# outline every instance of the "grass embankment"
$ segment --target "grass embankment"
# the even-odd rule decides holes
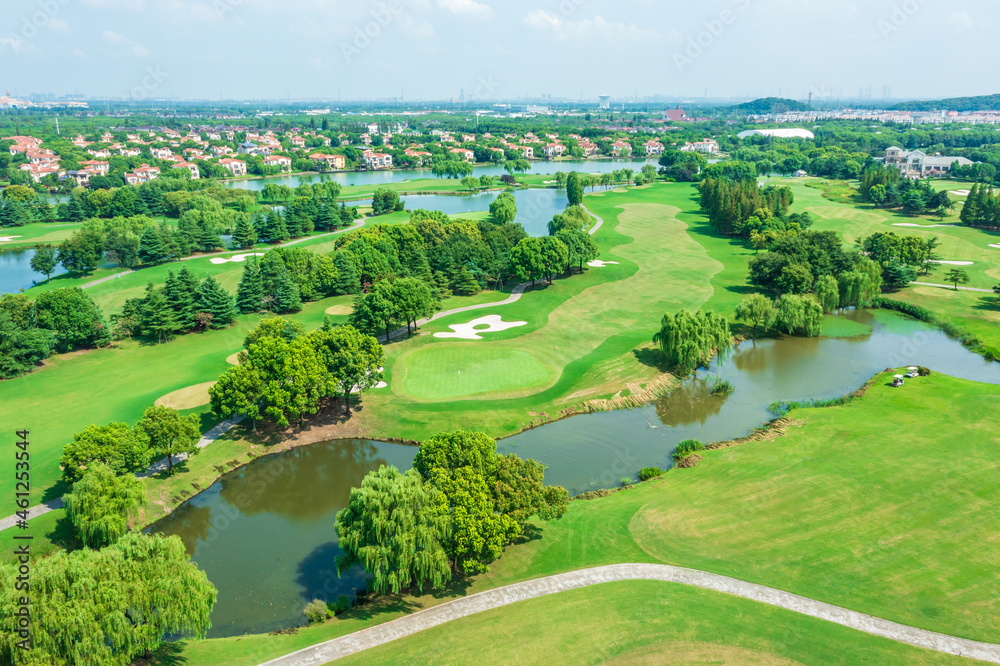
[[[671,470],[665,477],[594,501],[574,501],[561,521],[540,524],[520,543],[509,548],[490,572],[435,596],[391,598],[354,610],[337,620],[290,635],[245,637],[186,642],[174,648],[185,664],[252,664],[462,595],[537,577],[611,563],[661,562],[728,575],[916,627],[982,641],[1000,642],[1000,583],[995,576],[1000,560],[995,544],[1000,522],[995,508],[1000,498],[995,476],[1000,463],[1000,440],[992,424],[1000,387],[935,375],[909,381],[902,390],[888,387],[891,372],[878,377],[864,397],[836,407],[792,410],[790,417],[805,422],[775,439],[701,452],[705,459],[695,468]],[[935,662],[948,659],[750,602],[676,586],[636,584],[622,592],[601,586],[513,606],[442,629],[450,637],[488,621],[496,640],[477,644],[500,659],[508,657],[502,638],[514,635],[527,656],[559,647],[576,651],[570,638],[580,632],[582,649],[603,644],[609,658],[637,648],[675,641],[719,643],[813,663],[854,661],[867,664],[881,654],[892,663]],[[453,646],[459,656],[466,647],[429,639],[445,635],[427,632],[398,645],[413,661],[436,660],[435,644]],[[648,623],[648,629],[607,634],[606,628],[639,621]],[[669,621],[659,624],[648,617],[647,601]],[[393,647],[371,654],[379,661],[396,656]],[[774,634],[774,626],[789,627],[790,635]],[[652,601],[673,599],[678,608]],[[632,616],[619,603],[635,608]]]

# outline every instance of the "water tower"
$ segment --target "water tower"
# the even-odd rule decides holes
[[[599,107],[602,109],[610,109],[611,95],[599,95]]]

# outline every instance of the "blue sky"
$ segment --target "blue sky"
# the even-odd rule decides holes
[[[730,0],[693,2],[638,0],[392,0],[383,3],[348,0],[4,0],[0,9],[0,86],[16,94],[77,92],[92,96],[253,99],[280,98],[371,99],[403,95],[408,99],[450,99],[460,95],[498,101],[544,95],[591,99],[604,92],[617,98],[656,95],[696,98],[780,95],[802,99],[811,91],[816,99],[856,97],[862,89],[881,100],[887,85],[893,97],[961,96],[1000,92],[988,70],[1000,54],[995,36],[1000,25],[1000,6],[989,0]]]

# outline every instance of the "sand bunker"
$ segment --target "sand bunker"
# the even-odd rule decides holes
[[[972,192],[969,190],[963,190],[965,189],[961,190],[950,191],[950,194],[953,194],[957,196],[967,196]]]
[[[500,332],[512,328],[526,325],[528,322],[503,322],[500,315],[487,315],[464,324],[448,325],[454,332],[440,332],[433,335],[437,338],[453,338],[469,340],[479,340],[483,338],[478,333]]]
[[[1000,249],[1000,244],[989,244],[989,247]]]
[[[222,264],[230,262],[243,262],[247,257],[256,256],[264,256],[264,253],[247,253],[245,254],[241,254],[235,255],[229,258],[215,257],[210,259],[211,263],[216,264]]]
[[[236,352],[226,358],[226,362],[232,365],[239,365],[238,357],[241,352]]]
[[[208,392],[209,388],[215,384],[215,381],[211,381],[180,389],[165,395],[156,400],[154,404],[158,406],[164,406],[179,410],[191,409],[210,403],[210,397]]]
[[[908,227],[926,228],[945,227],[955,227],[961,225],[951,224],[946,224],[926,225],[911,223],[894,223],[893,226]]]
[[[594,260],[587,263],[587,265],[591,267],[600,268],[604,267],[608,265],[619,265],[619,262],[609,261]]]
[[[14,236],[0,236],[0,242],[7,242],[12,241],[15,239],[20,238],[23,236],[16,235]]]
[[[349,304],[344,305],[335,305],[330,307],[325,310],[325,314],[333,316],[342,315],[349,315],[353,313],[353,306]]]
[[[970,261],[960,261],[938,260],[928,260],[927,263],[942,264],[960,266],[968,266],[973,265],[974,262]]]

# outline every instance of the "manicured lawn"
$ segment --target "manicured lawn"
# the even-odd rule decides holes
[[[423,401],[433,401],[472,396],[483,393],[514,391],[541,385],[555,375],[554,368],[547,367],[528,350],[498,348],[470,341],[465,344],[425,346],[409,357],[402,371],[397,370],[395,380],[401,394]]]
[[[450,664],[490,663],[495,664],[779,664],[855,663],[859,664],[970,663],[967,659],[931,652],[760,603],[672,583],[653,581],[624,581],[562,592],[461,618],[343,659],[344,665],[419,663]]]
[[[381,622],[452,597],[551,574],[611,563],[662,562],[728,575],[913,626],[982,641],[1000,642],[1000,552],[994,546],[1000,527],[1000,489],[995,478],[1000,465],[1000,438],[993,424],[1000,388],[939,375],[909,381],[902,390],[886,386],[891,373],[881,376],[862,399],[840,407],[794,410],[788,416],[805,422],[775,440],[704,452],[704,460],[694,469],[674,469],[661,479],[598,500],[574,502],[560,521],[538,524],[519,544],[509,547],[489,573],[437,595],[384,599],[386,613],[363,607],[338,620],[288,636],[262,636],[186,642],[182,650],[188,664],[209,664],[222,653],[234,664],[258,661]],[[764,627],[802,622],[802,649],[837,649],[833,636],[843,631],[857,647],[875,639],[736,599],[687,590],[687,602],[679,605],[683,617],[696,616],[713,603],[748,604],[742,612],[710,613],[712,630],[732,638],[709,640],[679,619],[681,640],[772,650]],[[565,613],[566,620],[602,641],[604,616],[617,622],[612,594],[590,587],[588,605],[596,609],[593,622],[581,606]],[[519,627],[558,623],[553,606],[545,619],[513,606],[492,617],[493,634],[522,637]],[[863,651],[858,659],[806,659],[805,663],[873,663]],[[647,595],[675,593],[646,591],[625,596],[634,607],[643,604]],[[503,658],[503,645],[483,642],[481,646]],[[756,638],[761,643],[746,643],[735,627]],[[650,644],[677,638],[649,636],[642,639]],[[448,635],[484,637],[448,629]],[[670,606],[658,605],[658,613],[671,613]],[[901,657],[901,663],[912,663],[922,658]],[[561,604],[557,595],[544,603]],[[775,653],[796,660],[794,653]],[[561,624],[551,633],[562,635]]]

